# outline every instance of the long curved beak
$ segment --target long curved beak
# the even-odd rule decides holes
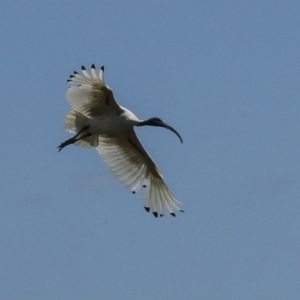
[[[183,142],[183,140],[179,133],[172,127],[167,124],[163,122],[159,125],[157,125],[163,127],[170,130],[175,133],[178,137],[180,140],[182,144]]]

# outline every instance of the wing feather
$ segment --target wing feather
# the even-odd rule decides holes
[[[177,204],[180,203],[171,192],[163,180],[162,175],[154,162],[142,146],[133,130],[129,130],[127,134],[123,134],[111,137],[99,136],[99,144],[97,148],[98,151],[110,169],[119,180],[134,193],[147,183],[147,187],[144,199],[144,206],[148,212],[149,208],[155,216],[160,215],[164,215],[164,207],[168,210],[170,214],[174,215],[174,208],[181,211]]]
[[[93,79],[96,79],[97,81],[98,78],[95,68],[94,64],[93,66],[92,64],[91,71]]]
[[[72,85],[68,90],[66,95],[69,102],[73,109],[81,113],[87,117],[95,117],[104,114],[114,114],[112,115],[120,114],[124,111],[122,109],[115,100],[111,89],[106,86],[103,77],[103,70],[101,69],[98,77],[94,64],[91,69],[91,76],[83,66],[82,68],[82,75],[76,72],[70,76],[71,78],[67,81],[71,84],[78,84],[76,85]]]
[[[81,67],[83,75],[87,78],[91,78],[90,74],[87,72],[84,66],[82,66],[82,69]]]

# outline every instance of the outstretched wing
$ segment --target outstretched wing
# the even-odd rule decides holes
[[[84,66],[82,66],[82,75],[76,72],[72,75],[68,81],[72,84],[77,84],[70,87],[67,92],[67,98],[70,104],[74,110],[79,112],[88,117],[95,117],[103,114],[110,115],[120,115],[123,111],[120,107],[115,100],[111,89],[106,86],[104,80],[104,67],[101,67],[100,71],[98,76],[94,65],[92,65],[91,70],[91,75],[87,72]]]
[[[110,169],[119,180],[127,187],[131,189],[133,193],[137,192],[142,186],[146,187],[146,193],[144,197],[144,206],[147,211],[152,211],[155,217],[164,215],[164,208],[165,206],[171,215],[175,216],[173,208],[182,211],[176,203],[180,203],[171,192],[163,180],[162,175],[156,165],[145,150],[139,141],[133,129],[124,134],[118,135],[111,137],[107,137],[99,136],[99,144],[97,149]]]

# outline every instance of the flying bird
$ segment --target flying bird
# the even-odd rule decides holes
[[[58,146],[58,151],[60,151],[65,147],[72,144],[83,147],[95,147],[109,168],[120,181],[135,194],[141,187],[147,188],[144,198],[144,207],[147,212],[151,211],[155,217],[164,215],[164,208],[166,208],[171,215],[175,217],[174,208],[182,212],[179,206],[180,202],[175,197],[167,186],[159,169],[139,141],[134,130],[134,126],[154,126],[163,127],[175,133],[181,142],[183,141],[179,133],[173,128],[156,117],[145,120],[138,119],[132,112],[118,104],[114,98],[112,90],[105,84],[104,77],[104,66],[100,67],[99,75],[96,71],[95,65],[93,63],[90,74],[82,65],[82,74],[75,72],[68,81],[71,85],[68,90],[66,96],[73,110],[67,115],[65,123],[65,129],[70,132],[75,133],[75,135]]]

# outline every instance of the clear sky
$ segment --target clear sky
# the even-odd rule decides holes
[[[100,299],[208,299],[212,300],[283,299],[300,299],[300,100],[300,2],[268,0],[240,1],[59,1],[4,1],[0,11],[1,83],[0,96],[1,114],[0,245],[0,300]],[[114,178],[95,150],[70,146],[58,153],[56,147],[72,135],[64,131],[64,120],[70,108],[65,96],[68,76],[83,65],[89,68],[93,63],[106,68],[106,82],[113,90],[119,104],[131,110],[141,119],[159,117],[176,129],[183,136],[183,145],[170,131],[153,127],[136,129],[140,140],[160,168],[169,187],[182,202],[185,213],[156,219],[143,209],[143,190],[134,196]]]

